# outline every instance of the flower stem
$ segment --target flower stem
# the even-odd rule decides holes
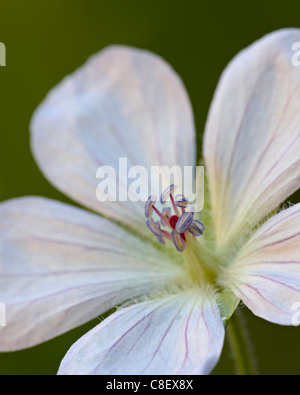
[[[235,314],[231,318],[227,329],[229,340],[231,346],[235,361],[236,371],[238,375],[257,375],[257,371],[256,366],[253,359],[253,353],[251,353],[251,349],[243,322],[241,315],[241,310],[236,310]]]

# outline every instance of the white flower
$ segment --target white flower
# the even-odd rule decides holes
[[[225,332],[223,320],[230,318],[240,298],[257,316],[278,324],[292,325],[293,305],[300,301],[300,203],[271,216],[272,212],[300,186],[300,69],[292,65],[292,44],[300,41],[300,30],[283,30],[269,35],[239,54],[227,67],[218,86],[209,115],[204,137],[204,159],[209,188],[202,220],[205,230],[196,222],[192,230],[202,236],[184,241],[178,234],[189,229],[184,217],[176,229],[181,231],[170,240],[184,245],[183,252],[179,253],[167,239],[164,246],[158,243],[145,224],[145,207],[139,202],[99,202],[96,198],[96,169],[103,164],[117,168],[119,158],[128,157],[129,166],[140,165],[195,166],[195,133],[191,106],[183,85],[176,73],[160,58],[148,52],[124,47],[111,47],[100,52],[52,91],[36,112],[32,124],[32,146],[35,157],[42,171],[55,186],[79,203],[103,216],[43,198],[30,197],[11,200],[0,204],[0,300],[7,307],[7,327],[1,328],[0,350],[9,351],[29,347],[47,340],[84,323],[123,302],[128,302],[74,344],[62,362],[59,374],[209,374],[221,355]],[[183,196],[177,200],[185,205]]]

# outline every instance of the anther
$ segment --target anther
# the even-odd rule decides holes
[[[162,214],[162,215],[169,218],[171,215],[171,208],[169,207],[165,207],[164,209],[163,207]]]
[[[183,233],[188,230],[191,225],[192,225],[193,219],[194,218],[193,213],[185,212],[184,212],[177,221],[175,229],[178,233]]]
[[[198,220],[194,220],[188,229],[190,233],[191,233],[195,236],[199,236],[203,234],[203,232],[205,229],[204,225],[199,221]]]
[[[148,218],[152,215],[153,207],[156,200],[156,197],[152,195],[152,196],[149,197],[146,203],[145,208],[145,217]]]
[[[180,194],[179,194],[175,196],[175,203],[177,207],[183,208],[187,208],[188,204],[189,204],[189,200],[182,195]]]
[[[175,230],[173,230],[172,233],[172,240],[178,252],[183,252],[185,249],[185,244],[181,237],[181,235]]]
[[[162,234],[160,228],[156,222],[150,217],[146,220],[146,224],[150,231],[156,236],[162,236]]]
[[[164,245],[166,243],[164,238],[162,234],[161,236],[157,235],[157,239],[159,242],[159,243]]]
[[[178,223],[179,217],[176,215],[174,215],[170,217],[169,222],[172,229],[175,229],[176,227],[177,221]]]
[[[169,207],[165,207],[164,209],[163,207],[162,214],[163,219],[162,217],[161,219],[161,225],[166,225],[166,220],[168,221],[171,215],[171,208]]]
[[[165,204],[167,200],[170,196],[171,195],[174,193],[175,186],[176,185],[172,184],[164,190],[161,195],[161,204]]]
[[[182,195],[177,194],[174,200],[173,194],[175,189],[174,183],[163,191],[160,201],[164,205],[169,197],[171,202],[171,207],[164,207],[161,213],[155,205],[156,197],[152,196],[149,197],[145,205],[145,215],[147,219],[146,222],[148,228],[156,237],[159,243],[164,244],[166,243],[166,239],[173,243],[178,252],[183,252],[190,242],[186,232],[189,232],[195,236],[199,236],[203,234],[204,228],[203,224],[199,221],[194,219],[194,208],[189,205],[189,201]],[[151,215],[158,215],[158,219],[155,221]],[[160,226],[165,226],[169,228],[169,230],[165,230]]]

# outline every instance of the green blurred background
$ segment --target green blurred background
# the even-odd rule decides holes
[[[29,124],[32,113],[50,89],[66,75],[82,64],[90,55],[111,44],[118,43],[147,49],[159,54],[173,66],[183,79],[194,107],[200,153],[202,132],[212,96],[221,72],[233,56],[242,49],[268,32],[285,27],[300,27],[300,0],[276,1],[214,1],[206,2],[198,0],[113,0],[109,1],[59,0],[0,0],[0,39],[7,47],[7,67],[0,67],[0,148],[0,201],[23,195],[40,195],[66,202],[70,202],[47,182],[36,165],[29,148]],[[261,374],[300,374],[299,358],[300,352],[299,328],[285,328],[273,325],[253,316],[248,310],[244,308],[247,327]],[[100,321],[96,320],[44,344],[28,350],[0,355],[0,374],[56,374],[60,361],[73,342]],[[230,350],[227,344],[220,362],[215,370],[214,374],[229,374],[234,373]],[[292,197],[294,203],[299,202],[299,194]]]

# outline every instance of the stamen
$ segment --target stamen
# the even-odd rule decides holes
[[[166,231],[162,229],[161,230],[161,231],[164,237],[165,238],[171,242],[173,242],[171,233]]]
[[[179,233],[183,233],[188,230],[193,221],[193,213],[185,212],[184,212],[178,220],[176,224],[175,230]]]
[[[164,245],[165,244],[165,240],[161,229],[160,226],[160,221],[156,221],[156,226],[160,233],[159,235],[156,235],[157,239],[159,242],[159,243]]]
[[[153,217],[149,217],[146,222],[146,224],[149,229],[155,236],[160,236],[161,238],[162,234],[160,228],[158,227],[156,222],[151,218]]]
[[[173,230],[172,233],[172,240],[178,252],[183,252],[185,249],[185,244],[181,237],[181,235],[175,230]]]
[[[145,206],[145,217],[148,218],[152,215],[153,207],[156,200],[156,197],[152,195],[148,197],[148,199]]]
[[[164,205],[169,197],[174,193],[175,186],[176,185],[172,184],[170,186],[165,189],[162,193],[161,198],[161,204],[163,204]]]
[[[171,208],[169,207],[165,207],[164,209],[163,207],[162,214],[163,218],[161,218],[161,225],[166,225],[166,221],[168,221],[171,215]]]
[[[154,206],[153,205],[153,209],[155,212],[160,218],[162,223],[167,226],[171,226],[169,224],[169,221],[167,217],[162,215],[162,213],[160,213],[160,211]]]
[[[160,241],[158,242],[164,245],[166,244],[164,237],[161,235],[162,236],[157,236],[157,240]]]
[[[165,207],[164,209],[163,207],[162,214],[162,215],[166,217],[170,217],[171,215],[171,208],[169,207]]]
[[[199,221],[198,220],[194,220],[188,229],[190,233],[191,233],[195,236],[199,236],[203,234],[203,232],[205,229],[204,225]]]
[[[180,213],[177,206],[176,205],[173,197],[171,193],[170,197],[172,204],[174,210],[176,215],[179,217],[180,217]]]
[[[189,200],[182,195],[180,194],[179,194],[175,196],[175,203],[177,206],[178,207],[183,208],[187,208],[188,204],[189,204]]]
[[[193,206],[190,206],[187,198],[180,194],[177,194],[174,201],[173,193],[175,188],[174,183],[167,188],[163,192],[160,199],[162,204],[164,204],[170,196],[172,207],[164,207],[161,213],[155,206],[156,197],[150,195],[145,205],[146,224],[150,231],[156,236],[159,243],[164,244],[166,243],[166,239],[173,243],[179,252],[183,252],[193,240],[192,236],[188,237],[189,232],[190,233],[195,236],[199,236],[203,234],[204,226],[200,221],[194,219],[194,210]],[[152,213],[156,213],[159,218],[155,221],[152,217]],[[167,231],[162,229],[161,226],[166,226],[173,231]]]

